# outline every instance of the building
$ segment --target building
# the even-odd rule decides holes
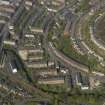
[[[65,5],[65,0],[39,0],[39,2],[41,5],[45,5],[48,11],[55,12],[57,12],[61,7]]]
[[[25,0],[25,6],[27,10],[31,9],[31,8],[33,4],[33,0]]]
[[[89,89],[89,77],[88,76],[83,74],[79,72],[77,72],[76,78],[76,82],[77,86],[80,86],[82,90],[86,90]]]
[[[18,69],[18,66],[16,60],[11,60],[9,64],[10,64],[10,67],[12,71],[12,73],[17,73]]]
[[[64,84],[65,82],[65,78],[62,76],[49,76],[51,77],[42,78],[41,77],[38,81],[39,84]]]
[[[16,46],[15,45],[15,41],[13,40],[5,40],[2,42],[6,45]]]
[[[32,27],[29,29],[33,32],[39,33],[43,33],[43,29],[41,28]]]
[[[36,72],[37,74],[43,77],[50,76],[57,76],[58,74],[57,70],[54,68],[49,68],[45,69],[37,69]]]

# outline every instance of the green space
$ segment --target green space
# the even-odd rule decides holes
[[[60,22],[56,22],[55,21],[54,26],[51,27],[51,29],[48,34],[48,37],[47,37],[49,41],[52,41],[52,39],[55,35],[56,38],[62,37],[60,36],[63,36],[64,32],[64,29],[66,25],[66,22],[65,21],[58,18],[58,21]]]
[[[76,9],[76,12],[85,12],[89,10],[90,8],[89,2],[92,0],[80,0],[78,3],[78,5]]]
[[[43,13],[42,11],[40,18],[36,19],[38,20],[33,22],[32,27],[42,28],[42,26],[43,22],[46,17],[48,13],[48,11],[46,10],[43,11],[42,9]],[[39,12],[40,11],[36,11],[36,16]]]
[[[24,105],[38,105],[38,102],[28,102]]]
[[[64,84],[58,85],[59,84],[55,85],[45,85],[41,84],[43,85],[39,85],[40,89],[47,92],[51,93],[56,94],[64,92],[66,92],[67,88],[68,87]]]
[[[51,105],[59,105],[60,102],[64,103],[65,101],[69,104],[73,105],[77,105],[81,103],[82,104],[97,105],[101,105],[103,103],[105,96],[105,92],[103,92],[105,88],[105,86],[103,86],[103,85],[96,89],[92,90],[85,91],[81,91],[79,88],[75,88],[71,90],[67,91],[67,87],[63,85],[52,85],[54,86],[50,85],[41,85],[40,87],[52,96],[52,100],[50,102]]]
[[[49,32],[48,35],[48,40],[53,42],[55,47],[58,49],[67,56],[78,62],[87,66],[90,68],[90,71],[94,70],[98,71],[103,70],[105,69],[99,64],[98,59],[91,55],[90,56],[86,55],[88,54],[82,55],[79,53],[77,51],[74,47],[72,42],[69,36],[64,36],[63,32],[64,34],[65,23],[66,25],[65,21],[58,18],[58,22],[59,20],[58,24],[59,24],[58,26],[55,22],[55,24]],[[82,32],[83,34],[85,36],[83,36],[84,42],[85,40],[86,39],[86,42],[87,40],[89,44],[90,42],[90,41],[92,42],[90,39],[89,27],[90,23],[87,21],[88,19],[82,22],[86,23],[82,25],[84,25],[82,29],[84,31]],[[89,45],[94,46],[94,43],[93,43]],[[92,48],[94,49],[97,47]],[[93,20],[92,17],[91,20]],[[84,37],[86,38],[84,39]],[[90,18],[89,19],[90,21]],[[88,22],[85,22],[86,21]]]
[[[4,16],[0,16],[0,20],[8,21],[10,19]]]
[[[42,85],[37,84],[37,83],[38,76],[36,76],[37,73],[36,73],[34,68],[34,72],[30,69],[27,70],[26,65],[25,67],[24,63],[18,54],[18,50],[8,45],[4,45],[4,50],[7,51],[12,54],[11,58],[17,59],[18,62],[19,60],[20,71],[19,71],[19,75],[22,80],[23,81],[19,81],[19,85],[21,85],[21,87],[27,90],[27,93],[37,99],[38,97],[41,101],[42,100],[47,97],[50,102],[49,105],[65,105],[65,101],[66,103],[67,101],[68,105],[78,105],[82,104],[91,105],[102,105],[102,104],[105,99],[105,85],[99,87],[99,88],[92,90],[83,91],[78,87],[68,90],[68,86],[67,88],[66,84],[58,85],[46,85],[40,84]],[[77,51],[74,47],[74,46],[70,38],[70,36],[64,36],[64,30],[66,23],[64,20],[57,19],[59,20],[58,26],[57,24],[49,31],[47,39],[49,40],[47,41],[52,41],[55,47],[56,48],[68,57],[74,60],[75,61],[85,65],[89,67],[90,71],[95,70],[104,70],[99,63],[95,57],[90,56],[86,55],[82,55],[79,53]],[[89,47],[97,53],[101,55],[105,58],[105,54],[104,51],[98,48],[97,47],[91,40],[90,36],[89,27],[91,25],[98,14],[95,14],[95,16],[90,16],[83,21],[82,27],[81,32],[82,30],[83,39],[89,46]],[[15,26],[15,31],[18,32],[23,28],[25,27],[26,23],[33,14],[33,13],[38,11],[32,11],[30,12],[26,10],[25,10],[18,21]],[[89,7],[88,2],[89,4],[89,0],[81,0],[81,4],[79,6],[79,11],[84,11],[88,9]],[[13,95],[9,95],[11,96],[6,97],[4,101],[6,101],[6,104],[4,105],[13,105],[13,99],[18,98],[21,100],[20,97],[10,97]],[[39,27],[39,29],[42,25],[42,21],[46,14],[46,11],[40,18],[36,23],[36,20],[33,24],[34,27]],[[38,56],[42,56],[46,59],[44,60],[47,61],[51,58],[50,57],[48,53],[49,52],[45,52],[42,54],[37,53],[36,55]],[[100,29],[105,26],[104,25],[105,23],[105,19],[103,23],[101,21],[100,25],[103,24],[102,27],[98,29],[101,30],[100,33],[100,35],[103,31],[105,34],[105,28],[103,28],[103,30]],[[32,101],[30,102],[29,102],[25,105],[38,105],[38,102]],[[1,94],[3,94],[4,95],[6,91],[1,89],[0,95]],[[104,34],[102,34],[102,38],[105,39]],[[33,57],[33,53],[29,55]],[[18,73],[16,74],[17,76],[18,74]],[[12,74],[11,78],[13,76]],[[33,78],[34,76],[34,80]],[[1,95],[0,97],[1,99]]]
[[[10,56],[17,60],[18,66],[19,71],[18,69],[19,76],[20,74],[22,76],[24,81],[31,82],[32,82],[31,78],[30,73],[27,69],[25,64],[24,64],[17,51],[17,49],[13,48],[13,47],[8,45],[4,45],[4,50],[13,56]]]
[[[44,48],[43,58],[46,62],[50,60],[50,56],[49,56],[48,52],[44,51],[46,50]]]
[[[20,32],[20,24],[22,23],[23,19],[25,19],[28,12],[24,7],[24,11],[23,9],[24,12],[22,12],[21,16],[20,16],[18,21],[16,22],[15,27],[15,32],[18,32],[16,33]]]

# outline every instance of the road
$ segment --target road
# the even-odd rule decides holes
[[[95,25],[98,23],[96,22],[102,21],[102,20],[105,15],[105,13],[102,14],[96,18],[96,19],[95,23],[92,23],[94,24],[90,26],[90,32],[92,41],[100,48],[104,50],[105,52],[105,46],[103,42],[102,43],[103,40],[98,39],[100,38],[96,38],[96,32]]]
[[[44,32],[44,48],[45,48],[48,53],[49,51],[49,53],[53,58],[54,59],[57,61],[58,61],[64,65],[66,66],[64,67],[72,68],[70,67],[76,68],[73,70],[84,72],[90,74],[88,75],[92,74],[92,77],[95,78],[103,83],[105,83],[105,76],[95,75],[94,74],[89,72],[89,68],[86,66],[76,61],[71,58],[69,58],[59,51],[54,47],[53,43],[52,43],[47,40],[47,36],[49,29],[50,27],[51,29],[51,25],[52,21],[50,20],[44,29],[45,29]]]
[[[37,94],[37,93],[42,96],[43,96],[48,99],[51,99],[50,95],[49,95],[41,90],[40,88],[35,85],[34,85],[31,83],[27,83],[26,81],[22,80],[21,80],[14,75],[10,74],[6,74],[5,72],[1,71],[0,72],[0,73],[6,76],[8,76],[10,81],[14,83],[18,84],[24,88],[27,92],[32,93],[33,93],[33,92]],[[3,42],[8,34],[9,33],[8,24],[10,22],[10,23],[15,21],[20,13],[20,12],[23,7],[21,6],[24,4],[21,4],[21,5],[16,13],[16,15],[15,13],[11,19],[12,21],[6,22],[8,23],[6,24],[5,24],[0,34],[0,51],[2,51],[3,46]],[[34,19],[38,18],[41,13],[40,11],[37,16],[33,16],[33,18],[29,18],[28,22],[27,20],[28,24],[31,24],[32,23]],[[31,19],[33,20],[30,20]]]
[[[71,58],[66,57],[63,53],[59,52],[56,48],[55,49],[53,45],[50,41],[50,44],[47,39],[47,37],[48,31],[51,26],[50,25],[52,24],[53,20],[54,19],[50,20],[44,29],[45,29],[44,32],[45,32],[44,37],[44,48],[49,52],[51,56],[54,56],[55,60],[56,60],[63,63],[66,67],[71,68],[71,66],[84,72],[88,72],[87,73],[89,72],[89,68],[88,67],[81,64]]]

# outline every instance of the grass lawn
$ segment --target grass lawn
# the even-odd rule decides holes
[[[80,63],[86,65],[91,69],[93,69],[91,70],[95,69],[98,63],[96,60],[97,59],[91,58],[91,59],[86,55],[82,55],[77,52],[74,48],[72,43],[69,37],[68,37],[63,36],[58,39],[60,40],[55,40],[54,43],[55,47],[65,54],[67,56]]]

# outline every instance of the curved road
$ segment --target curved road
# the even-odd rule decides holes
[[[101,81],[99,82],[105,83],[105,76],[102,76],[97,74],[91,73],[89,72],[89,68],[86,66],[76,61],[71,58],[69,58],[62,53],[60,51],[56,49],[52,43],[47,40],[47,38],[48,32],[52,25],[51,26],[52,22],[53,21],[49,21],[49,22],[44,29],[45,29],[44,32],[44,47],[54,59],[60,62],[66,66],[66,67],[71,68],[74,70],[84,72],[89,74],[89,76],[95,78],[95,79]]]
[[[51,25],[53,21],[53,18],[51,22],[50,20],[49,22],[44,29],[45,29],[44,32],[44,48],[48,51],[50,55],[54,57],[57,61],[62,62],[65,66],[69,68],[73,67],[83,72],[89,73],[87,72],[89,72],[89,68],[86,66],[76,61],[71,58],[69,58],[55,48],[51,42],[49,43],[48,44],[47,35],[49,30],[52,25]]]

